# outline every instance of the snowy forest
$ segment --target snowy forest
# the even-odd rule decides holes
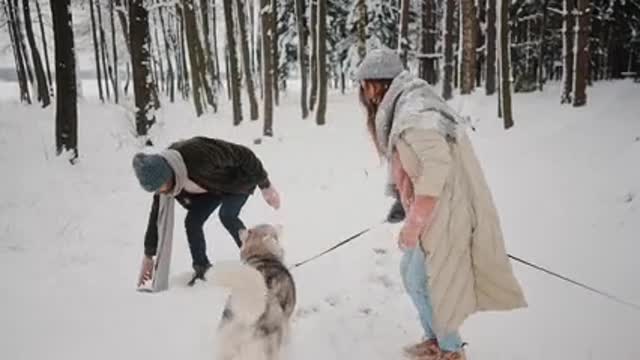
[[[464,283],[469,291],[452,291],[437,312],[495,297],[476,284],[496,284],[482,271],[462,279],[474,263],[508,275],[508,267],[524,292],[527,307],[506,311],[484,311],[469,316],[459,328],[463,357],[416,357],[412,360],[639,360],[640,306],[640,166],[640,0],[0,0],[0,299],[0,360],[225,360],[214,341],[230,302],[227,289],[196,278],[192,248],[206,255],[213,271],[226,261],[237,261],[243,253],[232,231],[265,223],[282,225],[283,264],[295,280],[295,306],[290,313],[290,340],[280,360],[409,359],[403,347],[429,338],[422,301],[430,277],[438,277],[448,290]],[[385,119],[396,103],[373,115],[364,88],[391,86],[383,81],[356,81],[363,58],[379,47],[391,49],[396,70],[426,92],[451,116],[438,116],[438,126],[460,119],[459,137],[433,135],[431,117],[411,116]],[[184,155],[187,180],[175,204],[142,185],[135,160],[162,157],[192,140],[242,145],[242,154],[231,165],[214,150],[201,157]],[[164,267],[168,289],[156,293],[139,290],[144,267],[153,265],[146,238],[173,235]],[[429,226],[438,220],[435,232],[420,232],[420,246],[436,244],[446,270],[428,272],[422,253],[406,251],[399,240],[410,223]],[[370,128],[374,123],[407,125],[396,145],[407,156],[387,159],[379,147],[387,140]],[[243,193],[228,200],[193,176],[222,178],[215,166],[240,179]],[[389,190],[388,178],[401,175],[407,192]],[[389,220],[397,208],[417,211],[394,223]],[[422,98],[401,98],[417,114]],[[164,175],[176,181],[179,168],[169,164]],[[171,180],[158,180],[158,192],[167,191]],[[248,195],[248,177],[258,183]],[[406,90],[396,88],[387,100]],[[476,242],[481,235],[494,242]]]
[[[407,68],[437,87],[446,100],[476,92],[499,93],[497,105],[506,130],[514,125],[511,93],[542,91],[548,82],[561,82],[564,90],[558,101],[569,106],[579,107],[588,104],[589,87],[595,82],[640,77],[640,2],[636,0],[589,1],[585,0],[441,0],[358,0],[354,1],[334,0],[232,0],[64,0],[47,2],[42,0],[1,0],[0,28],[9,36],[0,51],[13,54],[21,101],[45,107],[57,102],[57,148],[77,151],[77,87],[76,50],[79,44],[92,46],[99,97],[102,102],[134,102],[137,135],[144,136],[155,121],[154,110],[179,98],[193,102],[195,116],[216,113],[228,98],[233,110],[233,124],[262,119],[264,136],[274,135],[274,112],[279,105],[280,96],[292,86],[299,87],[300,116],[304,119],[312,116],[318,125],[326,124],[327,91],[334,88],[342,93],[353,90],[352,73],[368,49],[383,46],[398,50]]]

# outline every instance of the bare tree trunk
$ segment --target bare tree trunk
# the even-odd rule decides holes
[[[42,102],[42,108],[46,107],[51,103],[50,99],[44,67],[36,43],[32,25],[30,9],[28,0],[23,0],[23,9],[27,39],[30,47],[35,69],[37,84],[38,96],[38,100]]]
[[[16,65],[16,70],[19,84],[20,94],[20,98],[22,102],[26,102],[27,104],[31,104],[31,101],[25,66],[23,58],[22,50],[19,46],[16,31],[15,14],[13,11],[11,1],[7,0],[4,4],[4,9],[6,17],[8,20],[8,27]]]
[[[33,87],[34,83],[34,77],[33,72],[31,67],[31,63],[28,51],[27,51],[23,33],[22,32],[22,25],[20,19],[19,12],[19,5],[18,0],[13,0],[13,5],[15,28],[17,42],[18,46],[20,46],[24,62],[25,67],[29,82]],[[12,6],[11,4],[12,0],[8,0],[10,4],[10,11]]]
[[[59,156],[65,151],[72,151],[70,161],[73,165],[78,157],[77,95],[75,53],[72,14],[70,0],[57,0],[50,2],[53,23],[55,46],[56,82],[56,152]]]
[[[575,36],[576,49],[575,54],[575,85],[574,83],[575,95],[573,105],[575,107],[580,107],[586,105],[587,101],[587,96],[586,92],[587,80],[589,76],[589,61],[590,57],[589,46],[590,22],[591,14],[589,10],[589,0],[577,0],[577,8],[578,12],[577,19],[577,30]]]
[[[546,81],[545,69],[546,57],[546,51],[547,41],[546,32],[547,26],[548,6],[549,0],[543,0],[542,15],[540,26],[540,33],[539,56],[538,66],[537,70],[538,86],[539,90],[543,91],[544,84]]]
[[[476,46],[475,42],[476,38],[476,13],[473,0],[461,0],[462,10],[462,19],[461,19],[463,35],[462,44],[462,49],[461,94],[471,94],[475,88],[476,56]]]
[[[367,41],[366,35],[367,33],[366,31],[368,24],[368,17],[367,4],[366,0],[357,0],[358,2],[357,6],[358,18],[356,26],[357,26],[358,42],[358,54],[361,62],[366,55],[367,49],[366,41]]]
[[[258,107],[253,80],[253,74],[251,68],[251,61],[249,47],[249,39],[246,21],[247,14],[245,8],[245,0],[237,0],[236,5],[238,24],[241,36],[241,42],[240,46],[242,51],[242,57],[245,76],[245,81],[250,104],[250,116],[251,120],[256,120],[259,118]]]
[[[208,81],[206,82],[210,88],[212,99],[211,105],[213,106],[215,112],[217,112],[217,80],[213,54],[210,37],[209,14],[210,13],[208,0],[201,0],[202,20],[204,44],[204,54],[207,70],[211,80],[210,85]]]
[[[46,37],[41,9],[39,4],[39,0],[35,0],[36,8],[38,16],[40,28],[42,44],[43,44],[44,57],[46,66],[48,86],[50,94],[52,94],[52,85],[53,87],[52,79],[51,70]]]
[[[229,54],[230,85],[231,89],[233,108],[233,115],[234,117],[233,124],[237,126],[242,122],[243,118],[242,114],[240,86],[240,78],[238,66],[237,46],[234,34],[233,9],[232,10],[233,5],[232,1],[223,1],[227,38],[227,42]]]
[[[115,25],[115,6],[114,0],[110,0],[110,20],[112,41],[113,63],[113,77],[114,99],[116,104],[120,103],[119,102],[120,91],[119,86],[119,77],[118,70],[119,72],[118,61],[118,56]]]
[[[211,106],[215,107],[212,90],[208,83],[207,74],[207,66],[200,39],[199,33],[193,0],[183,0],[183,15],[186,27],[186,38],[189,50],[189,57],[191,68],[191,77],[193,89],[193,98],[196,110],[197,116],[201,116],[204,112],[204,102],[205,98]]]
[[[183,97],[185,100],[189,98],[191,91],[189,84],[190,73],[187,64],[187,54],[185,34],[185,20],[182,11],[178,11],[178,16],[180,36],[180,53],[182,81],[182,85]]]
[[[502,115],[504,122],[504,128],[507,129],[511,128],[514,124],[512,112],[511,95],[511,66],[509,38],[510,34],[509,27],[509,0],[500,0],[500,63],[501,85],[500,94]]]
[[[427,81],[430,85],[435,85],[437,81],[435,65],[435,57],[434,57],[436,41],[435,34],[435,2],[432,0],[422,0],[421,3],[422,5],[421,42],[420,77]]]
[[[311,59],[311,65],[310,69],[311,79],[310,91],[309,108],[312,112],[314,109],[316,104],[318,88],[318,67],[317,60],[318,56],[317,43],[317,26],[318,0],[310,0],[310,19],[311,53],[310,55]]]
[[[127,18],[128,14],[122,0],[112,0],[115,1],[115,6],[123,33],[124,39],[126,43],[129,54],[131,57],[131,42],[129,32],[129,26]],[[124,0],[130,2],[135,0]]]
[[[322,125],[326,124],[327,92],[327,56],[327,0],[318,0],[318,15],[317,19],[318,27],[317,42],[318,58],[317,62],[318,66],[318,107],[316,113],[316,121],[317,125]]]
[[[453,96],[453,79],[454,71],[453,40],[453,21],[455,6],[454,0],[446,0],[444,17],[445,19],[444,48],[444,63],[443,95],[442,95],[445,100],[450,100]]]
[[[271,23],[272,38],[273,43],[272,48],[272,52],[273,60],[272,65],[274,73],[273,77],[274,95],[274,102],[276,106],[279,106],[280,73],[278,37],[278,4],[278,0],[271,0],[272,11],[271,13],[273,18]]]
[[[96,9],[98,21],[99,37],[99,46],[101,54],[102,66],[103,76],[105,83],[106,96],[109,100],[111,96],[108,82],[109,77],[108,74],[108,69],[109,65],[106,50],[106,45],[105,34],[102,19],[102,11],[100,1],[96,0]]]
[[[158,34],[159,22],[157,18],[158,16],[158,11],[155,11],[152,17],[153,26],[154,32],[153,44],[154,52],[154,62],[157,62],[158,69],[160,82],[159,87],[160,89],[164,89],[166,85],[164,66],[160,43]],[[155,77],[158,79],[158,76]]]
[[[146,136],[149,128],[155,123],[155,115],[153,109],[152,89],[153,85],[150,79],[150,66],[151,62],[149,50],[151,41],[148,22],[148,12],[144,5],[144,0],[131,0],[129,12],[130,33],[131,35],[130,42],[132,51],[132,64],[136,113],[136,130],[138,136]]]
[[[474,74],[475,74],[475,83],[474,87],[482,87],[486,72],[484,69],[486,65],[485,53],[484,49],[486,45],[486,0],[475,0],[475,11],[476,21],[474,21],[474,36],[476,63]]]
[[[571,103],[573,98],[573,92],[574,56],[574,34],[573,29],[575,25],[575,19],[573,15],[573,12],[575,8],[575,0],[564,0],[564,12],[563,35],[563,52],[564,58],[563,81],[563,91],[561,99],[561,103]]]
[[[496,90],[496,41],[497,37],[496,30],[496,0],[487,0],[487,14],[486,55],[486,81],[485,83],[486,95],[493,95]]]
[[[410,0],[401,0],[401,11],[399,28],[400,30],[398,45],[398,49],[401,61],[406,69],[407,66],[407,61],[409,46],[408,30],[409,20]]]
[[[159,16],[162,29],[165,48],[165,53],[167,65],[167,93],[169,96],[172,103],[175,101],[175,74],[173,66],[171,59],[170,52],[171,47],[170,44],[169,39],[175,38],[175,36],[169,35],[164,18],[163,10],[161,7],[159,10]]]
[[[105,99],[103,93],[102,78],[100,56],[100,49],[98,40],[97,35],[95,18],[94,7],[94,0],[89,0],[90,10],[91,26],[94,48],[95,61],[96,69],[96,75],[98,88],[99,98],[103,103]]]
[[[261,13],[262,43],[262,61],[264,96],[264,100],[263,102],[264,108],[263,112],[264,116],[264,120],[263,135],[273,137],[273,71],[271,62],[272,60],[271,50],[272,40],[271,24],[272,18],[269,7],[270,0],[260,0]]]
[[[298,39],[298,54],[301,83],[301,93],[300,100],[302,116],[303,120],[307,118],[309,113],[307,105],[307,75],[306,52],[306,36],[304,24],[304,9],[305,7],[304,0],[295,0],[295,6],[297,27]]]
[[[220,74],[220,64],[218,48],[217,27],[216,2],[213,0],[212,7],[212,22],[213,44],[213,52],[215,71],[215,79],[217,88],[220,89],[222,85]]]

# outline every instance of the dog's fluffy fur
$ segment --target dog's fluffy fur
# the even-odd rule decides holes
[[[240,254],[241,261],[214,265],[208,277],[213,283],[230,289],[231,294],[225,307],[219,327],[218,348],[220,353],[216,360],[277,360],[287,339],[290,319],[296,304],[296,292],[293,277],[283,263],[284,252],[280,242],[283,227],[264,224],[240,232],[242,243]]]

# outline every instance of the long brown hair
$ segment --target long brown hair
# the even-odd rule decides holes
[[[359,91],[359,98],[361,103],[365,109],[367,114],[367,127],[371,137],[379,156],[383,157],[384,155],[381,146],[378,142],[376,134],[377,131],[375,121],[379,105],[387,91],[393,79],[371,79],[369,80],[365,80],[360,84]],[[364,88],[365,84],[371,84],[374,88],[374,97],[367,97]]]

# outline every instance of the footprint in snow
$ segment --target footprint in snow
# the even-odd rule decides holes
[[[363,307],[358,310],[359,312],[360,313],[366,316],[368,316],[372,314],[373,310],[371,308],[367,307]]]
[[[394,287],[395,286],[395,282],[387,275],[385,274],[375,276],[374,281],[377,283],[388,289],[390,289]]]
[[[329,304],[329,305],[333,307],[337,306],[340,302],[340,298],[337,296],[330,296],[326,298],[325,297],[325,302]]]
[[[312,314],[318,313],[320,310],[318,306],[312,305],[314,306],[300,308],[297,310],[296,315],[297,318],[304,318]]]
[[[375,254],[380,255],[385,255],[387,254],[387,250],[386,249],[378,248],[374,248],[373,250]]]

